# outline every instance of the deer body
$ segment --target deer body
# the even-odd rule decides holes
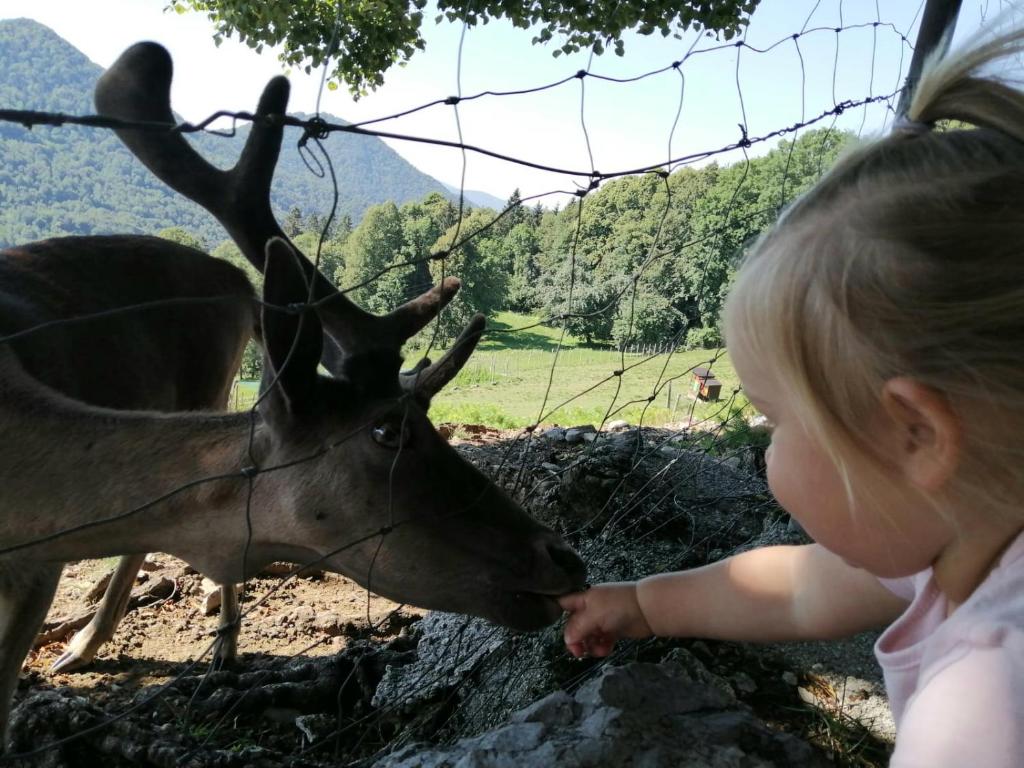
[[[100,517],[148,490],[136,476],[145,464],[160,478],[152,439],[132,439],[124,413],[86,408],[83,403],[114,408],[176,411],[223,407],[244,345],[256,324],[252,288],[239,269],[155,237],[58,238],[0,252],[0,336],[51,323],[55,325],[0,346],[0,433],[6,437],[0,450],[4,481],[0,539],[4,546],[45,536]],[[63,660],[66,667],[89,661],[120,619],[143,554],[149,550],[139,533],[156,543],[165,527],[147,519],[141,529],[115,525],[58,538],[52,547],[0,555],[0,713],[4,719],[19,667],[49,606],[63,561],[86,556],[139,553],[124,563],[113,583],[91,624],[79,634]],[[182,297],[220,297],[217,302],[176,308],[164,307],[81,323],[59,322],[120,307]],[[221,652],[233,654],[234,635],[228,632]],[[166,433],[155,445],[173,445],[175,436]]]
[[[186,247],[155,237],[58,238],[9,249],[0,254],[0,284],[7,290],[8,308],[0,334],[124,306],[183,297],[224,296],[218,304],[181,308],[165,307],[83,324],[59,325],[10,343],[24,369],[38,381],[76,400],[109,408],[172,411],[224,409],[242,350],[255,325],[252,289],[242,272]],[[77,633],[53,667],[67,671],[89,663],[101,645],[111,638],[126,609],[134,581],[145,555],[141,552],[120,562],[90,623]],[[234,659],[238,627],[232,586],[222,587],[221,633],[216,653],[221,663]]]

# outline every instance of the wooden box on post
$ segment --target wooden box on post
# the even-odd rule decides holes
[[[691,386],[691,391],[695,397],[701,400],[708,401],[716,401],[720,398],[721,382],[714,378],[710,370],[703,367],[697,367],[693,369],[693,376]]]

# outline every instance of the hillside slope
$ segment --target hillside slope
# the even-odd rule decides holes
[[[27,128],[0,122],[0,246],[56,235],[125,232],[151,233],[170,226],[180,226],[202,237],[211,246],[226,236],[218,224],[200,208],[170,191],[129,154],[111,131],[72,126]],[[0,20],[0,108],[41,110],[78,115],[94,113],[91,90],[102,69],[50,29],[29,19]],[[435,191],[451,196],[442,184],[415,168],[377,138],[334,133],[325,143],[334,163],[340,187],[338,215],[348,215],[356,223],[369,206],[390,200],[400,204]],[[295,147],[301,132],[289,128],[275,177],[271,200],[281,216],[293,207],[326,215],[333,195],[328,181],[317,177],[307,168]],[[205,135],[192,139],[210,161],[221,167],[233,166],[249,128],[243,125],[234,138]],[[341,118],[325,114],[324,118],[335,123]]]

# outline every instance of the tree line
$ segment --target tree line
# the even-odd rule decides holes
[[[832,163],[850,135],[821,128],[780,143],[766,155],[727,166],[715,164],[618,178],[558,210],[523,204],[516,191],[502,212],[466,207],[460,220],[458,206],[438,192],[399,206],[391,202],[370,207],[356,226],[348,216],[333,220],[294,208],[281,222],[286,232],[311,260],[319,255],[320,270],[370,312],[385,313],[426,289],[444,274],[459,276],[463,287],[440,321],[425,331],[439,345],[451,340],[474,312],[514,311],[539,315],[552,324],[565,323],[569,332],[595,346],[678,343],[693,347],[710,347],[720,343],[719,312],[743,247],[775,220],[783,206],[811,184]],[[260,277],[229,240],[213,248],[212,254],[241,266],[258,285]],[[176,228],[160,234],[199,247],[199,240]]]

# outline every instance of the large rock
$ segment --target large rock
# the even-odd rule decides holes
[[[375,763],[373,768],[518,768],[522,766],[558,766],[562,768],[661,768],[823,768],[831,764],[808,744],[788,734],[772,731],[735,701],[726,688],[698,680],[681,664],[669,662],[660,664],[636,663],[621,667],[605,667],[601,675],[589,681],[572,696],[560,690],[519,711],[500,727],[441,749],[414,743]]]

